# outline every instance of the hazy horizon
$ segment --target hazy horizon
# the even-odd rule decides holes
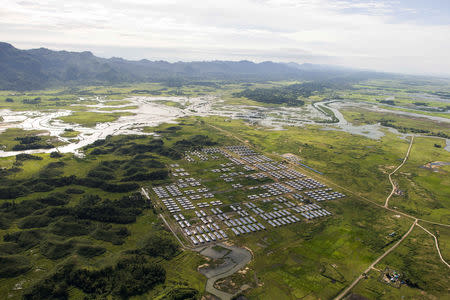
[[[220,2],[210,1],[195,3],[184,1],[151,1],[93,0],[86,4],[81,1],[60,2],[51,0],[37,2],[6,0],[1,11],[0,32],[3,40],[20,49],[38,48],[43,47],[55,50],[90,51],[101,57],[120,57],[133,60],[142,59],[176,61],[247,60],[258,62],[266,61],[323,64],[406,74],[450,76],[450,2],[436,0],[427,2],[419,1],[339,1],[321,0],[303,1],[277,0],[257,1],[249,0]]]

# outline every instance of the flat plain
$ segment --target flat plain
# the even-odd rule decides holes
[[[216,87],[188,85],[174,88],[158,83],[16,93],[1,91],[0,102],[4,121],[0,141],[4,151],[1,158],[0,255],[0,293],[11,299],[47,299],[56,295],[81,299],[85,297],[133,297],[137,299],[175,299],[205,296],[206,277],[198,271],[199,266],[214,268],[225,262],[200,255],[197,248],[226,243],[249,249],[253,259],[244,269],[216,283],[215,287],[224,291],[241,294],[250,299],[331,299],[336,297],[358,277],[374,261],[399,241],[415,221],[437,236],[443,259],[450,260],[450,181],[449,125],[445,101],[440,101],[430,92],[445,88],[433,82],[413,89],[400,82],[371,81],[346,90],[332,91],[327,90],[301,98],[305,109],[259,102],[235,95],[248,87],[242,84],[216,82]],[[433,237],[416,225],[402,243],[377,264],[346,296],[357,295],[371,299],[397,298],[442,299],[448,295],[449,269],[439,258]],[[346,196],[320,202],[306,194],[307,189],[299,191],[305,200],[294,199],[294,191],[282,195],[299,208],[316,203],[333,215],[308,219],[271,195],[253,201],[250,195],[266,193],[260,186],[289,181],[271,176],[256,178],[247,175],[268,172],[246,169],[240,164],[224,165],[232,162],[229,157],[207,153],[214,146],[237,159],[229,146],[245,147],[290,170],[294,170]],[[195,211],[204,210],[229,237],[213,242],[195,244],[153,191],[155,187],[166,187],[192,177],[214,194],[212,198],[191,199],[195,209],[182,209],[181,213],[192,224],[202,224]],[[156,124],[137,123],[123,131],[117,130],[73,151],[58,151],[102,131],[103,126],[114,125],[139,115],[140,100],[174,114]],[[267,229],[238,235],[213,213],[211,208],[219,208],[232,219],[241,218],[231,207],[240,206]],[[266,212],[286,210],[299,218],[300,222],[274,227],[244,204],[251,203]],[[331,101],[343,104],[337,109],[352,126],[370,125],[377,138],[370,132],[358,134],[343,127],[331,117],[335,112]],[[392,188],[387,176],[402,162],[408,149],[411,135],[415,135],[410,154],[404,165],[392,177],[397,187],[388,208],[382,207]],[[401,273],[400,287],[382,280],[386,268]],[[254,89],[268,89],[288,86],[294,82],[252,83]],[[144,262],[147,277],[125,268],[124,261],[132,265]],[[45,119],[45,129],[28,130],[26,120]],[[249,109],[241,115],[231,114],[227,106]],[[284,111],[293,112],[306,121],[299,126],[296,121]],[[183,196],[190,197],[192,187],[183,187]],[[328,111],[315,111],[313,105],[318,103]],[[141,192],[143,187],[150,193],[150,202]],[[116,276],[106,276],[107,270],[114,270]],[[15,148],[22,152],[8,155]],[[200,207],[206,201],[210,206]],[[211,170],[232,168],[225,171]]]

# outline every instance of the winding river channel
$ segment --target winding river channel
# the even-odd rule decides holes
[[[42,149],[19,151],[0,151],[0,157],[12,156],[21,153],[38,153],[51,152],[56,150],[64,153],[71,152],[82,156],[81,148],[109,135],[128,134],[149,134],[142,131],[145,126],[154,126],[164,123],[175,123],[178,118],[186,116],[209,116],[213,115],[245,120],[250,123],[265,126],[272,130],[282,130],[284,126],[302,126],[306,124],[321,124],[325,130],[339,130],[376,139],[383,137],[384,132],[379,124],[367,125],[355,125],[346,121],[339,109],[345,106],[354,106],[359,104],[339,101],[330,101],[320,102],[302,107],[265,107],[241,105],[228,105],[218,98],[210,96],[196,98],[178,97],[132,97],[125,99],[131,103],[120,106],[108,106],[104,100],[100,99],[100,103],[95,105],[86,105],[91,111],[102,113],[109,112],[100,109],[114,108],[114,112],[129,112],[134,115],[123,116],[113,122],[99,123],[93,128],[84,127],[77,124],[68,124],[63,122],[58,118],[72,114],[72,110],[36,111],[22,111],[0,110],[0,116],[4,119],[0,124],[0,132],[8,128],[21,128],[25,130],[45,130],[51,135],[59,138],[66,145],[52,149]],[[441,122],[450,122],[449,119],[400,111],[387,110],[374,106],[370,109],[378,111],[385,111],[430,119]],[[66,138],[62,136],[65,128],[71,128],[81,133],[75,139]],[[334,114],[334,118],[319,108],[325,106]],[[176,106],[166,105],[167,101],[176,102]],[[450,140],[447,140],[446,150],[450,151]],[[395,129],[388,129],[401,136]],[[81,98],[78,105],[83,103]],[[136,108],[129,109],[132,106]]]

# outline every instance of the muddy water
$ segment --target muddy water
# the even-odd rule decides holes
[[[249,122],[268,127],[273,130],[282,130],[284,126],[302,126],[306,124],[313,124],[317,121],[331,120],[311,104],[304,107],[264,107],[240,105],[225,105],[222,100],[209,96],[192,98],[182,97],[131,97],[127,99],[130,103],[116,106],[109,106],[105,104],[107,100],[96,98],[100,103],[95,105],[85,105],[93,111],[107,113],[98,109],[105,108],[120,108],[114,112],[132,112],[134,116],[124,116],[113,122],[100,123],[93,128],[84,127],[77,124],[69,124],[61,122],[58,118],[73,113],[69,110],[61,110],[46,112],[21,112],[6,110],[0,110],[0,115],[4,120],[0,125],[0,131],[10,128],[21,128],[27,130],[46,130],[52,135],[67,143],[67,145],[54,149],[40,149],[15,152],[9,151],[0,151],[0,157],[15,155],[19,153],[36,153],[51,152],[57,150],[63,152],[71,152],[82,155],[79,149],[109,135],[126,134],[148,134],[141,131],[144,126],[156,126],[162,123],[176,123],[176,119],[185,116],[203,116],[214,115],[227,117],[235,119],[243,119]],[[349,105],[346,103],[331,101],[316,103],[316,105],[324,105],[331,109],[339,121],[332,124],[323,123],[324,130],[339,130],[376,139],[381,138],[384,134],[379,124],[356,126],[346,121],[344,117],[339,111],[342,105]],[[80,132],[75,141],[62,137],[65,128],[71,128]],[[170,101],[180,103],[179,107],[163,105],[160,101]],[[450,121],[449,119],[427,116],[431,119]],[[450,143],[448,139],[446,150],[450,151]],[[415,116],[416,114],[400,112],[399,113]],[[136,106],[135,110],[126,108],[130,106]]]
[[[342,102],[332,101],[325,102],[321,102],[333,111],[340,122],[336,124],[339,129],[327,128],[327,130],[340,130],[355,134],[363,135],[367,137],[377,139],[383,136],[384,134],[381,129],[384,128],[379,124],[356,126],[346,121],[339,109],[346,107],[361,107],[361,103]],[[371,104],[369,105],[364,105],[364,107],[372,111],[390,113],[412,117],[423,118],[442,123],[450,123],[450,119],[436,116],[432,116],[409,112],[389,110]],[[388,128],[389,131],[403,138],[407,137],[406,135],[393,128]],[[450,152],[450,139],[446,139],[446,145],[444,149]],[[428,136],[416,134],[415,136],[430,137]]]

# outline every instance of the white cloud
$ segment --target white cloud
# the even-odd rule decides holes
[[[450,73],[450,25],[427,26],[410,23],[392,22],[393,9],[392,1],[274,0],[181,1],[169,0],[120,0],[62,1],[55,0],[25,1],[3,0],[0,16],[0,38],[19,47],[36,47],[45,46],[58,49],[91,50],[101,55],[138,59],[142,58],[176,60],[249,59],[258,61],[265,60],[344,64],[349,66],[390,71],[421,73]]]

